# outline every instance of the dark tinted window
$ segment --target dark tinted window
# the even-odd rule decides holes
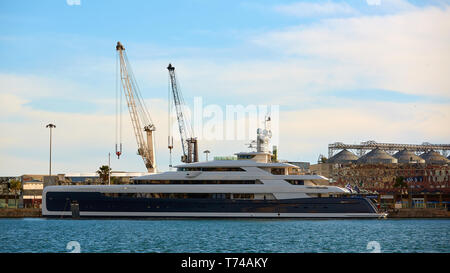
[[[134,180],[134,184],[257,184],[255,180]]]
[[[296,185],[304,185],[304,180],[285,180],[291,184]]]

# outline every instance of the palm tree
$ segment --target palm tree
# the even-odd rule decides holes
[[[116,177],[111,177],[111,184],[121,184],[120,180]]]
[[[406,182],[405,183],[405,178],[403,176],[399,176],[395,178],[395,181],[393,187],[395,188],[399,188],[401,193],[400,194],[402,197],[403,193],[403,189],[407,189],[408,186]]]
[[[318,162],[319,164],[322,163],[327,163],[328,158],[321,154],[320,156],[319,154],[319,158]]]
[[[100,180],[104,183],[106,184],[108,181],[111,169],[110,169],[108,165],[102,165],[99,169],[98,171],[97,169],[97,174],[99,174]]]
[[[393,186],[395,188],[401,188],[399,189],[407,188],[407,184],[404,180],[404,177],[402,176],[398,176],[400,177],[396,177],[395,182]]]
[[[9,182],[10,184],[10,190],[14,192],[15,196],[15,204],[17,208],[17,193],[21,190],[22,186],[22,183],[18,180],[14,179]]]

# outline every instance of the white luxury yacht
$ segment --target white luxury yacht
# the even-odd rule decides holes
[[[217,160],[184,164],[176,166],[177,170],[133,178],[133,184],[120,185],[52,186],[44,188],[42,214],[46,216],[117,217],[230,217],[309,218],[383,218],[387,214],[379,213],[370,199],[350,196],[348,189],[329,185],[327,178],[317,175],[303,175],[300,168],[294,164],[275,162],[267,147],[269,135],[266,130],[258,129],[257,151],[236,153],[236,160]]]

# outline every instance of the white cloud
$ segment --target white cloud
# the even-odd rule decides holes
[[[123,118],[124,123],[123,134],[124,153],[120,160],[114,158],[114,115],[98,113],[92,114],[78,114],[37,110],[24,106],[25,100],[21,97],[10,94],[1,94],[0,115],[9,114],[8,117],[21,118],[18,122],[0,120],[0,173],[7,175],[17,175],[25,173],[46,173],[48,169],[48,131],[44,125],[51,121],[57,125],[53,137],[54,152],[53,161],[53,169],[54,173],[79,172],[93,172],[101,165],[107,163],[107,153],[112,152],[112,165],[114,170],[145,171],[144,165],[140,157],[135,154],[136,144],[128,114],[125,112]],[[327,144],[337,141],[353,143],[373,139],[379,142],[416,143],[427,141],[433,143],[446,142],[450,136],[450,128],[445,126],[450,118],[450,106],[443,104],[439,105],[425,104],[378,102],[357,102],[343,99],[334,107],[290,110],[284,110],[281,105],[280,129],[278,133],[280,139],[279,150],[280,158],[294,160],[315,161],[319,153],[327,153]],[[167,139],[167,122],[166,102],[161,100],[148,100],[147,103],[157,127],[156,135],[157,159],[160,169],[167,169],[168,160]],[[228,155],[247,149],[244,145],[249,140],[237,141],[209,141],[203,140],[199,142],[200,152],[206,149],[211,150],[210,158],[219,155]],[[175,148],[173,159],[175,164],[179,163],[180,148],[178,135],[174,135]],[[102,106],[114,108],[114,102],[102,101]],[[295,97],[293,101],[302,101],[302,97]]]
[[[335,15],[348,15],[355,14],[358,12],[349,5],[345,3],[336,3],[328,1],[326,2],[299,2],[283,5],[279,5],[274,7],[275,11],[288,15],[291,15],[301,17],[326,16]]]
[[[77,5],[77,6],[81,5],[81,0],[66,0],[67,5],[72,6]]]
[[[79,96],[80,92],[80,86],[76,83],[66,79],[56,77],[49,77],[40,75],[28,74],[22,74],[2,73],[0,76],[0,94],[12,94],[24,97],[28,100],[47,97],[58,97],[75,98]]]
[[[102,164],[107,164],[107,153],[112,152],[113,170],[146,171],[141,158],[136,154],[137,146],[126,108],[124,108],[122,133],[123,139],[124,153],[121,160],[115,160],[114,152],[115,136],[115,115],[98,112],[88,114],[84,113],[68,113],[33,109],[24,105],[28,102],[22,96],[2,93],[0,99],[0,173],[7,175],[19,175],[25,173],[46,173],[48,169],[48,144],[49,132],[44,126],[52,121],[57,127],[53,131],[53,160],[55,173],[78,172],[94,172]],[[158,121],[156,136],[157,154],[165,152],[167,138],[166,134],[167,128],[166,122],[167,118],[165,101],[154,99],[146,102],[151,109],[152,118]],[[109,107],[114,110],[115,104],[111,100]],[[24,84],[33,85],[32,81]],[[105,107],[106,102],[102,102],[102,107]]]
[[[381,4],[381,0],[366,0],[366,3],[371,6],[379,6]]]
[[[319,68],[326,74],[332,70],[340,75],[346,73],[361,86],[363,85],[373,88],[392,90],[412,94],[434,95],[450,97],[450,78],[446,75],[450,74],[450,53],[448,49],[450,44],[450,9],[428,8],[423,10],[387,16],[369,16],[353,18],[324,20],[312,26],[302,26],[264,34],[254,39],[255,44],[277,51],[281,55],[290,56],[298,60],[305,59],[314,61]]]
[[[447,48],[450,44],[450,9],[427,8],[394,15],[380,16],[364,16],[342,19],[325,20],[309,25],[303,25],[282,30],[270,32],[249,38],[252,44],[248,47],[258,50],[266,49],[259,54],[271,55],[266,58],[206,58],[199,56],[173,59],[177,70],[182,90],[189,95],[203,95],[208,103],[217,103],[210,97],[221,97],[231,100],[237,96],[255,100],[259,103],[268,102],[278,104],[299,104],[293,98],[301,98],[301,103],[316,98],[320,92],[351,90],[389,90],[407,94],[448,98],[450,94],[450,78],[446,76],[450,71],[450,52]],[[165,68],[168,62],[153,58],[133,63],[138,78],[148,85],[158,86],[159,90],[167,89],[167,72]]]
[[[339,141],[346,143],[358,143],[362,141],[373,140],[379,142],[419,144],[426,141],[433,143],[447,143],[450,136],[450,127],[446,126],[450,117],[450,109],[449,105],[412,104],[381,102],[363,102],[357,103],[347,100],[341,107],[318,109],[299,110],[282,112],[280,127],[280,145],[279,149],[280,157],[287,159],[310,160],[312,161],[318,157],[320,153],[327,155],[327,144]]]
[[[450,50],[450,9],[429,8],[422,10],[409,8],[405,1],[382,1],[380,7],[392,8],[396,2],[398,10],[403,3],[403,13],[386,16],[366,16],[321,21],[317,23],[266,33],[253,38],[251,46],[254,50],[269,49],[271,58],[238,58],[213,57],[208,59],[198,55],[172,60],[177,68],[181,87],[188,103],[197,95],[203,96],[206,104],[229,104],[230,100],[245,105],[258,103],[280,104],[280,157],[285,159],[315,161],[319,153],[327,154],[327,144],[336,141],[353,143],[373,139],[380,142],[417,143],[428,141],[432,143],[447,142],[450,137],[450,129],[446,125],[450,117],[450,104],[402,103],[358,101],[320,96],[321,91],[381,89],[425,96],[450,97]],[[109,97],[107,88],[114,87],[114,75],[110,86],[105,87],[105,93],[96,97],[87,94],[98,94],[96,77],[80,94],[80,84],[63,78],[50,78],[31,75],[0,74],[0,174],[46,173],[48,165],[48,131],[44,125],[53,121],[58,125],[54,132],[54,172],[91,172],[107,161],[107,153],[114,151],[114,91]],[[145,97],[165,96],[167,92],[167,56],[151,56],[135,54],[135,61],[130,60]],[[153,99],[147,102],[156,125],[157,162],[163,169],[167,169],[168,158],[167,145],[167,106],[165,100]],[[51,99],[56,96],[81,99],[93,104],[94,113],[71,113],[34,109],[26,104],[37,98]],[[145,171],[142,159],[135,154],[136,144],[128,114],[125,109],[123,134],[124,154],[120,160],[113,159],[113,170]],[[93,75],[107,84],[115,60],[104,59],[92,65],[84,61],[69,69],[83,72],[86,77]],[[210,159],[215,155],[228,155],[246,149],[244,145],[249,140],[239,141],[201,141],[200,150],[211,149]],[[180,149],[179,140],[175,135],[174,162],[179,162]],[[144,44],[140,50],[146,51]]]
[[[395,12],[395,13],[407,11],[417,10],[418,8],[406,0],[366,0],[366,2],[369,6],[373,6],[378,12]]]
[[[30,101],[23,98],[17,96],[10,93],[0,93],[0,113],[3,119],[11,115],[15,115],[19,113],[22,109],[21,106]]]

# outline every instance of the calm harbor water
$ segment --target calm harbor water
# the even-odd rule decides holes
[[[450,219],[430,219],[341,220],[242,220],[232,219],[178,220],[64,220],[31,218],[29,219],[0,219],[0,252],[71,252],[66,248],[72,240],[79,244],[80,252],[170,252],[288,252],[292,253],[315,252],[371,252],[372,248],[368,248],[368,242],[375,241],[379,246],[381,252],[429,252],[450,253]]]

